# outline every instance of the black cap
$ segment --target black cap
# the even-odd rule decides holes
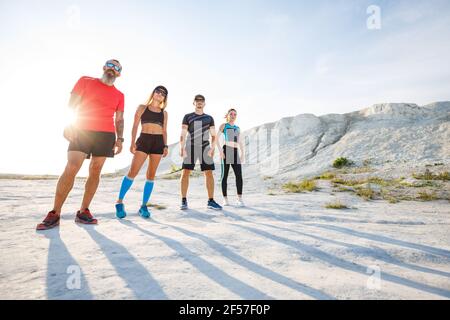
[[[167,88],[161,85],[157,86],[154,90],[154,91],[159,90],[161,90],[165,92],[167,96],[168,95],[168,91]]]
[[[199,94],[195,96],[194,100],[196,101],[200,100],[205,101],[205,97],[203,95]]]

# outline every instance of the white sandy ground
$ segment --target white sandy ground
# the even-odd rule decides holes
[[[385,201],[364,201],[349,193],[330,194],[332,189],[322,180],[320,192],[269,196],[247,180],[246,208],[227,207],[222,213],[205,209],[205,194],[203,178],[192,179],[189,197],[191,210],[184,212],[179,211],[179,182],[175,180],[157,180],[151,202],[167,206],[166,210],[153,210],[153,219],[146,221],[136,215],[143,187],[143,179],[140,175],[125,199],[129,215],[126,220],[118,221],[114,214],[114,202],[120,183],[120,178],[103,179],[90,210],[101,220],[98,226],[79,226],[72,221],[82,198],[83,182],[78,180],[67,202],[60,228],[37,234],[35,227],[51,206],[56,180],[40,181],[0,180],[0,298],[5,299],[450,299],[450,206],[448,201],[389,203]],[[81,289],[68,289],[67,281],[72,279],[70,265],[81,268]],[[323,205],[337,198],[351,206],[348,210],[326,210]],[[234,183],[230,183],[230,200],[235,201]],[[378,267],[382,281],[371,275]],[[220,201],[219,187],[216,183],[216,199]]]
[[[404,177],[408,180],[414,172],[421,173],[428,167],[435,173],[450,171],[450,102],[439,102],[421,107],[411,104],[382,104],[344,115],[298,115],[248,130],[242,135],[260,140],[249,144],[248,161],[244,168],[244,190],[247,208],[227,207],[222,213],[206,209],[206,195],[203,178],[192,179],[189,197],[191,210],[184,212],[179,211],[179,181],[158,179],[150,202],[166,206],[166,210],[153,210],[153,219],[146,221],[136,215],[144,183],[142,173],[125,199],[129,216],[124,222],[115,219],[114,204],[125,168],[117,172],[118,177],[103,179],[90,210],[101,220],[98,226],[79,226],[74,223],[74,214],[80,205],[84,183],[78,179],[64,209],[64,215],[59,229],[36,233],[35,227],[51,208],[56,180],[0,180],[0,298],[5,299],[355,299],[450,299],[450,202],[446,200],[427,202],[402,202],[393,204],[380,200],[367,202],[350,193],[333,193],[328,181],[321,181],[319,192],[287,195],[280,190],[282,183],[314,176],[328,170],[333,160],[341,156],[349,157],[359,166],[370,159],[370,167],[377,171],[361,174],[387,179]],[[171,165],[179,166],[181,161],[177,154],[178,146],[172,144],[170,157],[161,162],[159,175],[170,171]],[[352,208],[347,210],[331,210],[323,207],[337,198]],[[444,200],[450,194],[449,183],[442,182],[439,192]],[[81,271],[80,289],[74,290],[70,284],[76,284],[77,269]],[[235,194],[234,176],[230,172],[229,194]],[[269,145],[265,142],[269,128],[271,137],[279,137]],[[216,183],[216,199],[221,200],[219,187]],[[220,169],[214,173],[218,182]]]

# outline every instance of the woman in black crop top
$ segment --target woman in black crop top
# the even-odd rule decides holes
[[[167,124],[168,116],[165,110],[167,105],[168,91],[164,86],[158,86],[153,91],[146,104],[140,105],[135,113],[130,151],[134,156],[127,175],[123,178],[119,195],[116,205],[116,216],[121,219],[126,216],[123,200],[126,193],[132,185],[134,179],[138,174],[145,161],[149,159],[142,201],[138,214],[145,218],[152,216],[147,207],[148,202],[153,189],[155,175],[162,157],[168,156],[167,135]],[[141,124],[141,132],[139,138],[136,140],[139,123]]]

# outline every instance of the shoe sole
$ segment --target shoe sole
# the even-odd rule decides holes
[[[143,215],[139,212],[138,211],[138,215],[144,219],[147,219],[151,218],[151,213],[149,216],[145,216]]]
[[[82,220],[77,217],[75,220],[76,223],[84,224],[89,225],[97,225],[98,223],[98,221],[94,222],[89,222]]]
[[[123,216],[121,216],[117,213],[116,212],[116,217],[119,219],[123,219],[127,216],[126,212]]]
[[[42,226],[44,227],[39,227],[39,224],[36,228],[36,231],[43,231],[55,228],[59,226],[60,224],[58,221],[56,224],[46,227]]]
[[[218,210],[216,211],[222,210],[222,208],[215,208],[211,206],[207,206],[208,209]]]

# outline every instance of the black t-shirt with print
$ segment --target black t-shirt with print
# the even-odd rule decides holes
[[[188,126],[189,137],[187,141],[187,145],[198,146],[202,146],[204,147],[209,145],[209,129],[214,126],[215,126],[213,117],[209,115],[205,114],[199,115],[194,112],[185,115],[183,119],[182,124]]]

